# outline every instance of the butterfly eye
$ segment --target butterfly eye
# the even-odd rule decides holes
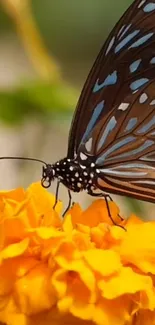
[[[51,185],[51,181],[50,180],[46,178],[42,178],[41,181],[41,185],[45,188],[49,188]]]
[[[42,178],[41,183],[44,188],[47,188],[51,186],[51,182],[54,180],[55,174],[55,169],[54,171],[53,165],[49,164],[45,165],[47,166],[43,166],[42,173]]]

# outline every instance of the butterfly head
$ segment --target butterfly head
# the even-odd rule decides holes
[[[55,172],[54,165],[50,164],[45,164],[47,165],[43,166],[42,173],[42,178],[41,183],[44,188],[46,188],[50,187],[52,182],[55,178]]]

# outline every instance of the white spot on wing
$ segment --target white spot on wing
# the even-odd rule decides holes
[[[90,152],[92,147],[92,138],[91,138],[86,142],[85,147],[88,152]]]
[[[151,101],[150,104],[151,105],[155,105],[155,99]]]
[[[117,35],[118,37],[120,35],[125,26],[124,24],[120,29]]]
[[[105,53],[105,55],[107,55],[111,49],[115,41],[115,36],[113,36],[109,43],[109,44]]]
[[[118,108],[118,110],[120,110],[125,111],[128,107],[130,104],[128,103],[121,103]]]
[[[122,38],[130,28],[131,26],[131,24],[128,25],[123,25],[119,32],[118,32],[118,36],[120,36],[119,39],[122,39]],[[121,34],[121,35],[120,35]]]
[[[148,98],[148,95],[146,93],[142,93],[139,99],[139,103],[141,103],[141,104],[145,102]]]
[[[152,59],[150,61],[151,64],[155,64],[155,57],[152,57]]]
[[[136,180],[138,181],[134,181],[132,182],[139,184],[137,183],[142,184],[147,184],[154,185],[155,187],[155,181],[151,180]]]
[[[84,169],[86,168],[86,166],[80,165],[81,168]]]
[[[138,8],[141,8],[142,6],[146,1],[147,0],[143,0],[139,3]]]
[[[133,91],[132,94],[134,94],[138,92],[138,89],[137,89]]]
[[[80,158],[83,160],[86,160],[87,158],[87,156],[81,152],[80,154]]]
[[[70,171],[73,171],[74,167],[73,169],[73,166],[71,166],[69,167]]]

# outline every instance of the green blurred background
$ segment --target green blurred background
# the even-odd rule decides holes
[[[12,155],[30,156],[42,159],[48,162],[52,162],[65,156],[67,148],[67,138],[72,115],[82,87],[94,60],[109,32],[125,10],[133,2],[129,0],[80,0],[76,1],[70,0],[0,0],[0,148],[1,156]],[[31,183],[40,179],[42,166],[34,162],[14,161],[0,161],[0,189],[7,189],[19,186],[27,186]],[[116,201],[120,204],[123,211],[131,211],[137,213],[143,217],[147,214],[150,219],[153,215],[153,205],[123,198],[117,197]],[[74,195],[75,200],[84,205],[92,200],[83,194],[79,196]],[[67,201],[66,190],[62,187],[60,195],[61,199]],[[50,190],[55,191],[55,183]]]

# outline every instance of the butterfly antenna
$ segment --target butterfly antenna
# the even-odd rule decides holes
[[[32,158],[28,157],[17,157],[19,156],[15,157],[8,156],[4,157],[0,157],[0,160],[14,160],[12,159],[17,160],[21,160],[34,161],[39,162],[43,164],[47,165],[47,163],[39,159]]]

